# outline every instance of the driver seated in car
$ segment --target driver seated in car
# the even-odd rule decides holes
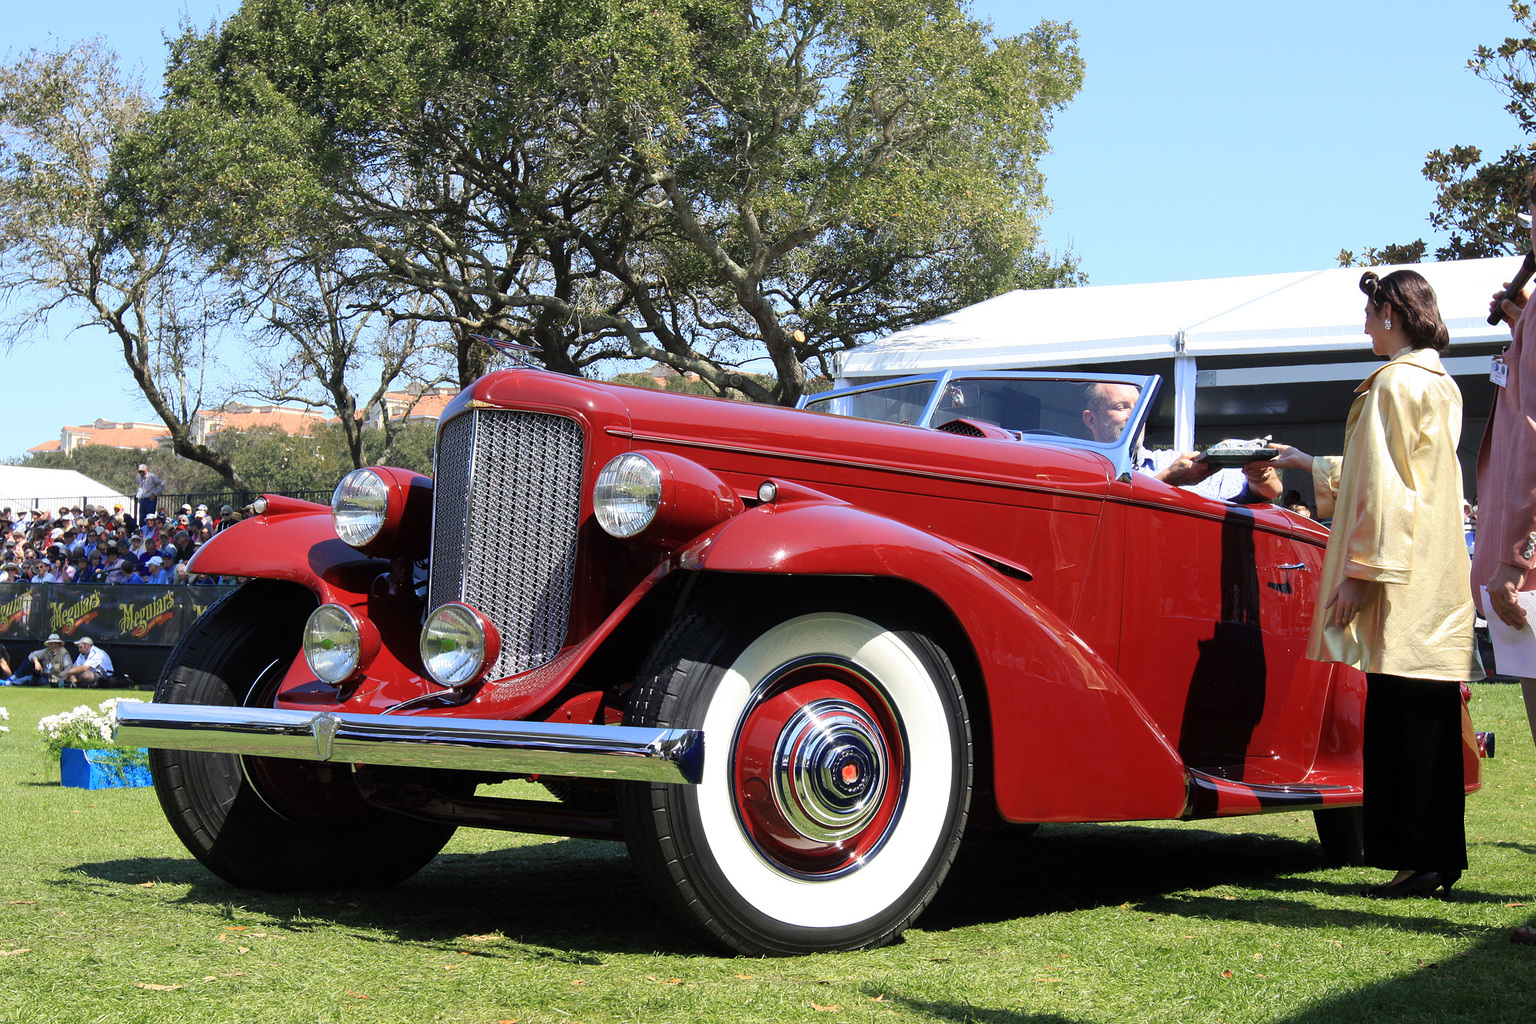
[[[1279,474],[1268,461],[1261,460],[1249,463],[1241,468],[1220,469],[1200,459],[1200,453],[1145,449],[1139,436],[1135,448],[1135,469],[1171,485],[1178,486],[1213,499],[1245,504],[1273,501],[1283,492]],[[1139,397],[1140,389],[1133,385],[1112,383],[1095,383],[1086,387],[1083,420],[1093,440],[1103,443],[1113,443],[1119,440]]]

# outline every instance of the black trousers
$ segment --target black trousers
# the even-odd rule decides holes
[[[1462,755],[1460,683],[1452,681],[1417,679],[1369,673],[1364,723],[1364,852],[1367,865],[1390,870],[1461,870],[1467,866],[1464,823],[1464,769]]]

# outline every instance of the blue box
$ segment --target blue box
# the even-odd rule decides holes
[[[77,748],[64,748],[61,752],[61,784],[67,787],[90,789],[100,789],[122,787],[142,787],[152,785],[151,773],[146,765],[129,765],[118,768],[117,763],[122,754],[114,750],[84,750]]]

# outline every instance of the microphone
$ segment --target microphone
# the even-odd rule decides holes
[[[1504,292],[1505,296],[1518,294],[1536,271],[1536,251],[1528,251],[1525,255],[1522,265]],[[1504,316],[1501,306],[1502,296],[1501,301],[1495,304],[1488,317],[1487,322],[1490,326],[1495,326],[1500,323]]]

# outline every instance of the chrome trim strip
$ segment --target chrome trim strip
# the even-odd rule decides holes
[[[553,775],[655,782],[698,784],[703,768],[703,733],[695,730],[452,718],[440,716],[395,716],[123,701],[117,705],[114,742],[132,746],[338,762]]]
[[[850,468],[895,473],[918,478],[1004,488],[1009,490],[1063,497],[1091,502],[1102,502],[1106,493],[1097,491],[1077,491],[1069,488],[1030,484],[993,476],[979,476],[923,470],[914,466],[894,466],[887,463],[783,451],[764,447],[731,445],[693,438],[652,434],[609,428],[606,432],[611,436],[626,438],[637,444],[664,444],[737,454],[755,455],[834,468]],[[1097,514],[1093,512],[1068,512],[1067,514]]]

